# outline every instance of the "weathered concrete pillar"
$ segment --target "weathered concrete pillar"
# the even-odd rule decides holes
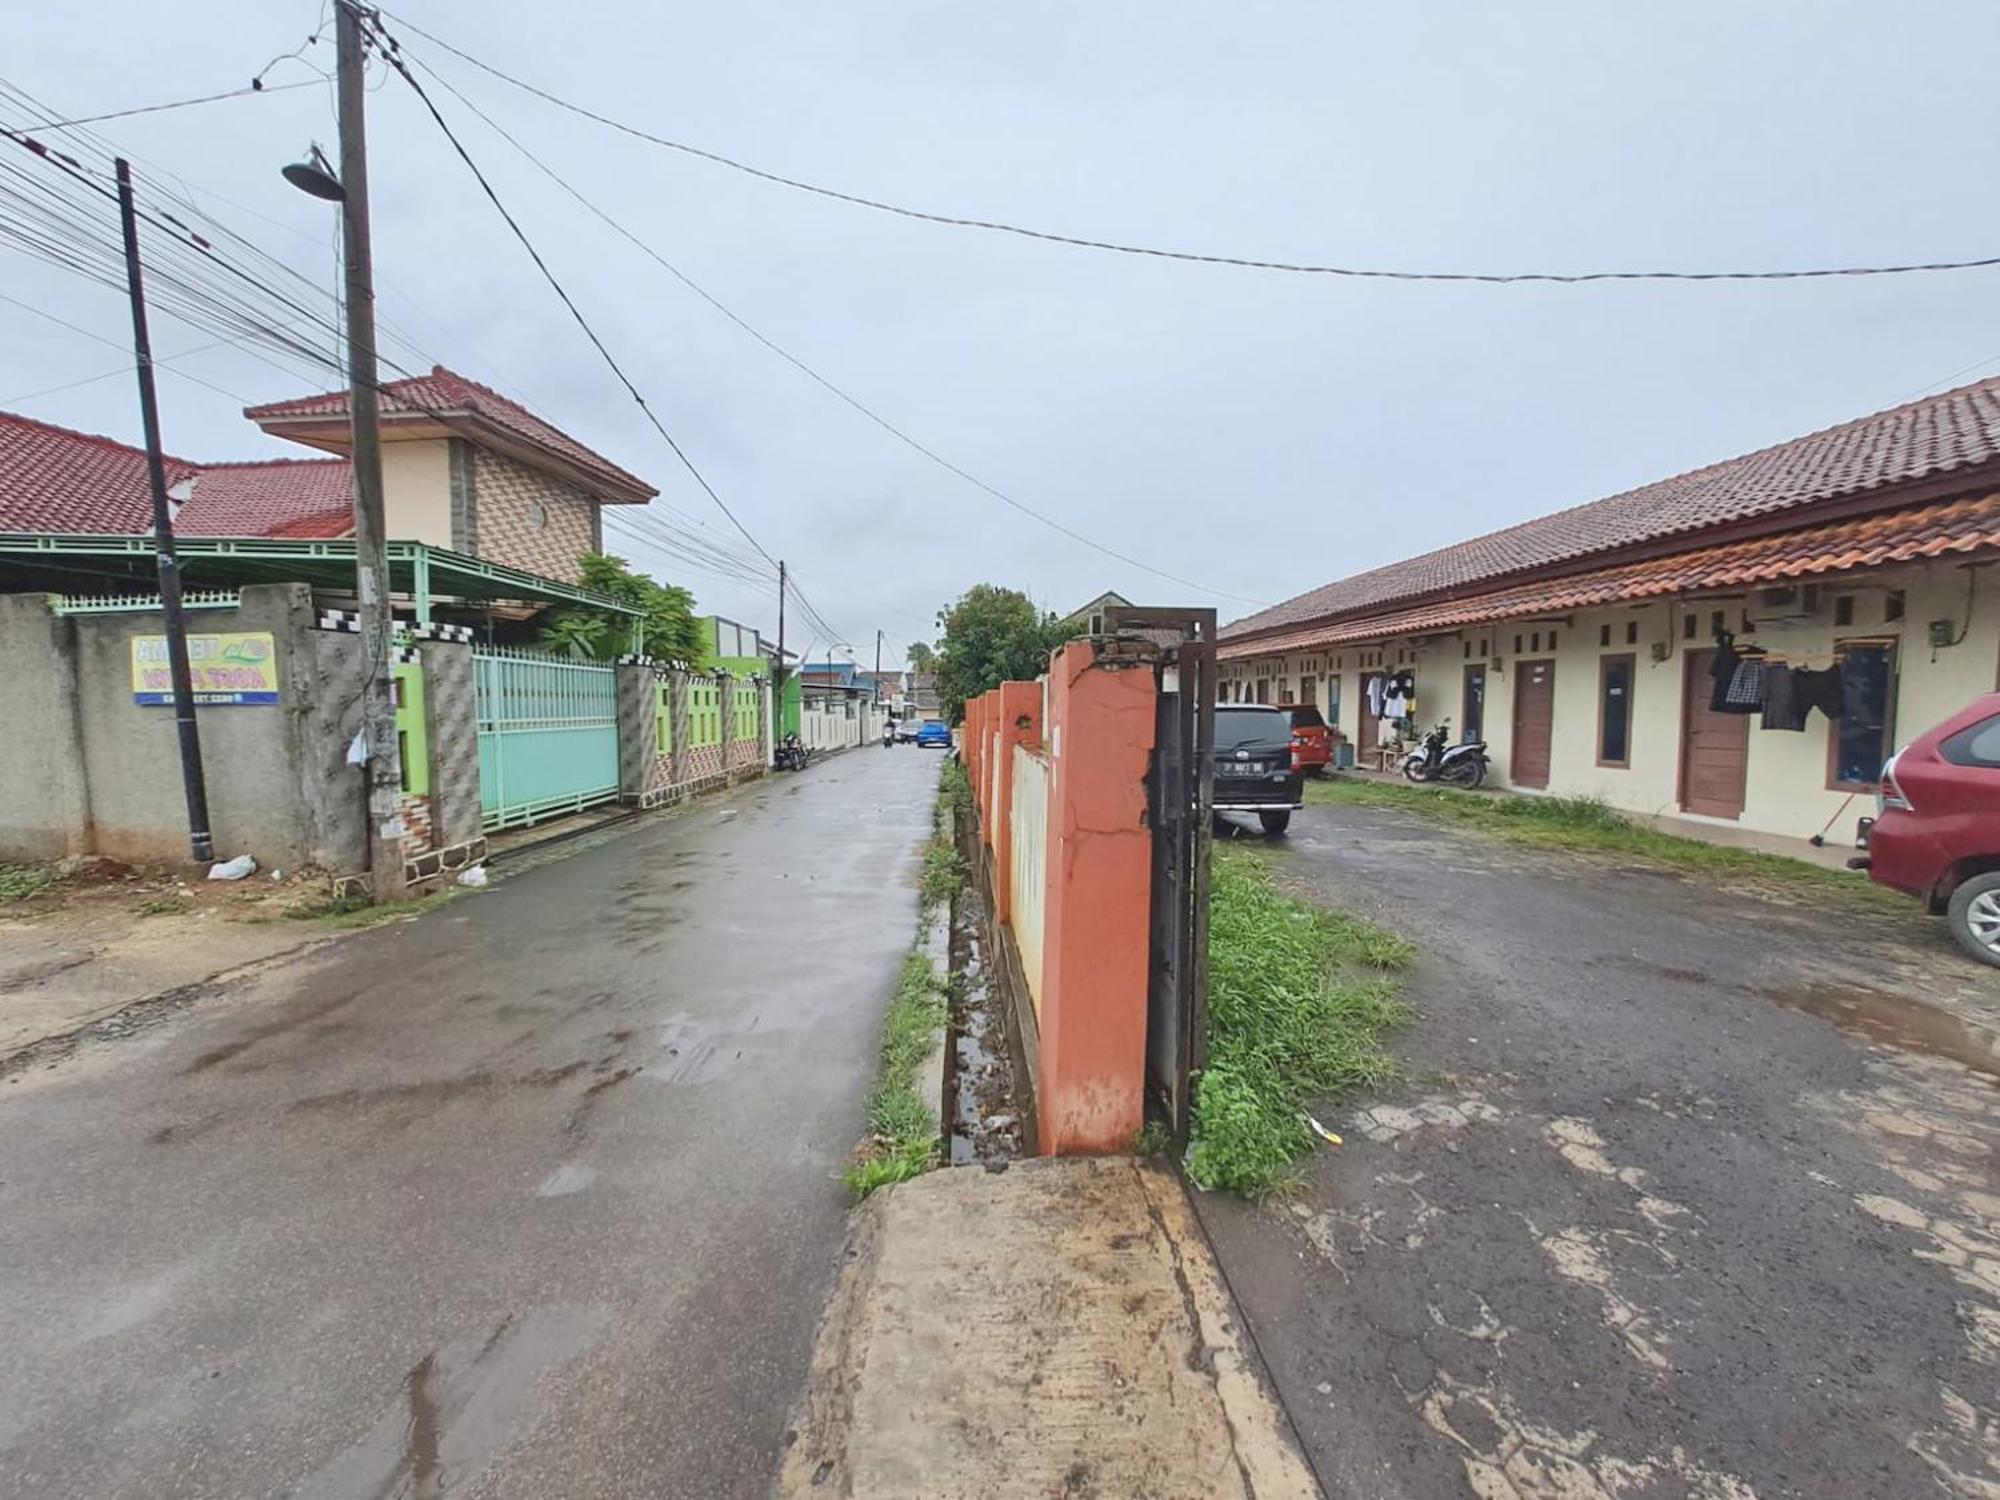
[[[719,712],[720,763],[726,778],[733,774],[736,765],[735,680],[732,673],[719,669],[714,673],[718,691]]]
[[[994,852],[993,904],[995,921],[1007,921],[1011,912],[1013,855],[1012,824],[1014,747],[1038,745],[1042,739],[1040,683],[1011,681],[1001,684],[999,703],[1000,726],[997,743],[992,845]]]
[[[648,788],[651,769],[656,753],[655,676],[651,661],[637,657],[620,658],[614,669],[620,802],[639,803]]]
[[[671,785],[683,786],[689,778],[689,743],[691,735],[688,688],[690,675],[686,669],[677,667],[667,672],[667,682],[671,736]]]
[[[1079,640],[1052,656],[1049,681],[1050,811],[1040,1019],[1039,1144],[1045,1155],[1126,1151],[1142,1124],[1149,951],[1151,848],[1145,781],[1155,735],[1156,683],[1150,663],[1099,664],[1094,643]]]
[[[433,840],[437,848],[448,849],[477,840],[482,834],[481,790],[478,755],[476,690],[472,647],[465,643],[432,640],[419,643],[418,654],[423,670],[430,760]]]

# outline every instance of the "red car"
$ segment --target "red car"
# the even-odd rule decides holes
[[[1289,704],[1280,706],[1289,718],[1291,729],[1291,751],[1292,769],[1302,774],[1315,774],[1331,764],[1333,757],[1332,732],[1318,709],[1313,705]]]
[[[1945,914],[1955,938],[1976,958],[2000,967],[2000,693],[1986,694],[1891,757],[1881,773],[1878,816],[1864,830],[1865,855],[1849,863],[1867,870],[1872,880],[1922,899],[1933,914]]]

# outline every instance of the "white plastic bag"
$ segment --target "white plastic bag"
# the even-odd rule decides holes
[[[457,877],[457,885],[477,889],[486,887],[488,883],[488,875],[483,865],[473,865],[460,873]]]
[[[207,878],[211,880],[241,880],[256,872],[258,866],[253,857],[247,853],[211,866]]]

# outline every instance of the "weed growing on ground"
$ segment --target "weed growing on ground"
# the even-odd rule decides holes
[[[938,804],[940,824],[945,824],[958,813],[969,810],[971,806],[971,791],[968,773],[963,763],[955,758],[948,758],[941,774]]]
[[[1592,797],[1470,793],[1455,789],[1339,779],[1311,786],[1308,801],[1383,807],[1411,812],[1441,823],[1478,830],[1516,843],[1597,853],[1641,861],[1693,875],[1834,900],[1854,909],[1901,912],[1915,910],[1906,899],[1857,876],[1781,855],[1705,842],[1652,829]]]
[[[1414,954],[1410,943],[1351,915],[1318,910],[1277,890],[1264,856],[1217,846],[1212,856],[1208,1064],[1198,1084],[1189,1172],[1202,1185],[1261,1197],[1282,1186],[1315,1140],[1303,1117],[1309,1103],[1390,1077],[1394,1067],[1379,1039],[1406,1016],[1388,972],[1406,965]]]
[[[1132,1155],[1143,1157],[1168,1155],[1171,1151],[1173,1144],[1172,1136],[1167,1126],[1158,1120],[1148,1121],[1134,1137],[1131,1148]]]
[[[939,1123],[917,1089],[917,1073],[932,1050],[946,1016],[946,995],[924,954],[913,952],[906,956],[883,1027],[878,1076],[866,1102],[870,1135],[844,1175],[845,1182],[861,1198],[877,1188],[921,1174],[937,1162]]]
[[[948,902],[966,883],[968,876],[966,864],[953,841],[942,835],[925,849],[921,889],[922,904],[927,910]]]
[[[50,865],[0,864],[0,905],[22,901],[53,885],[59,876],[55,867]]]
[[[143,917],[180,914],[186,912],[191,908],[182,897],[169,895],[151,898],[139,904],[137,914]]]

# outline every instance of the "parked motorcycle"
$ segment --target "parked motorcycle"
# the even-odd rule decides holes
[[[775,749],[773,758],[775,770],[801,771],[809,764],[812,753],[805,745],[797,732],[787,734]]]
[[[1471,788],[1479,786],[1485,777],[1489,762],[1487,742],[1470,741],[1454,746],[1449,744],[1449,721],[1445,720],[1426,735],[1420,748],[1411,752],[1403,761],[1403,772],[1408,780],[1419,783],[1440,782]]]

